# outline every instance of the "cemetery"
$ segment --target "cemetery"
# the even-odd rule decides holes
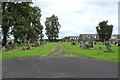
[[[110,2],[109,5],[102,5],[97,2],[88,4],[90,2],[79,1],[78,0],[74,1],[75,0],[65,1],[66,2],[60,0],[56,1],[56,0],[36,0],[32,2],[13,1],[9,2],[1,2],[1,11],[2,17],[0,16],[2,22],[0,25],[0,59],[2,62],[2,78],[14,78],[27,79],[32,78],[30,79],[39,78],[53,78],[57,79],[62,78],[90,78],[106,78],[118,78],[118,64],[120,63],[120,59],[118,58],[119,54],[120,44],[120,34],[117,34],[116,18],[110,18],[115,16],[114,10]],[[108,11],[112,16],[108,15]],[[110,6],[111,11],[108,10]]]
[[[108,61],[114,62],[118,62],[118,49],[120,45],[119,35],[117,34],[112,34],[114,25],[108,25],[108,20],[104,21],[104,20],[98,23],[98,27],[96,24],[96,29],[95,29],[97,33],[95,34],[82,34],[75,36],[68,36],[61,38],[59,38],[59,36],[60,30],[62,26],[59,22],[58,16],[54,15],[54,13],[51,17],[46,17],[45,23],[44,21],[45,26],[43,28],[43,24],[41,24],[41,9],[38,7],[31,6],[32,3],[17,3],[11,2],[13,3],[3,3],[3,5],[4,5],[2,9],[3,11],[3,16],[2,18],[3,22],[0,28],[2,32],[0,34],[2,35],[1,38],[0,44],[3,46],[1,48],[2,52],[1,59],[8,59],[20,57],[39,56],[53,56],[58,55],[56,56],[71,57],[84,57],[91,58]],[[9,14],[8,15],[7,10],[12,13],[14,14]],[[44,35],[48,36],[47,37],[47,39],[44,39]],[[19,8],[15,8],[15,7],[19,5]],[[45,29],[45,33],[43,33],[43,29]],[[26,9],[27,11],[27,13],[23,10]],[[13,39],[8,39],[12,36]],[[24,9],[22,8],[24,5]],[[9,22],[11,23],[7,23],[7,21]],[[9,17],[4,17],[7,16]],[[50,54],[53,53],[52,55]]]
[[[102,43],[98,42],[89,42],[91,43],[87,42],[83,43],[84,42],[76,42],[70,41],[72,42],[44,42],[44,43],[37,46],[32,46],[36,43],[30,43],[30,50],[24,49],[29,47],[28,46],[27,43],[16,44],[16,45],[13,49],[13,46],[12,46],[8,48],[7,47],[7,51],[3,51],[2,54],[2,58],[0,59],[8,59],[20,57],[24,57],[37,56],[43,56],[48,57],[50,56],[50,52],[52,52],[53,51],[55,55],[51,55],[54,56],[59,53],[63,52],[64,53],[59,56],[68,57],[84,57],[96,59],[106,61],[114,62],[118,62],[118,50],[120,47],[118,47],[115,43],[111,43],[111,46],[112,52],[106,53],[108,52],[104,52],[106,49],[105,45],[101,42]],[[56,46],[58,45],[62,46],[58,49],[60,49],[60,51],[54,52],[55,49],[56,51]],[[70,53],[68,54],[65,53]]]

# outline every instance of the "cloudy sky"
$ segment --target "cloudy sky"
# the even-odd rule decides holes
[[[58,16],[59,22],[61,25],[61,27],[59,37],[62,38],[66,36],[78,36],[79,34],[83,34],[96,33],[96,27],[98,24],[100,22],[104,20],[108,20],[109,24],[112,24],[114,26],[113,33],[113,34],[117,34],[118,32],[118,1],[116,0],[100,0],[102,1],[94,0],[89,0],[91,1],[85,0],[35,0],[33,5],[41,8],[42,17],[41,18],[41,22],[44,27],[44,35],[45,33],[45,27],[44,23],[46,19],[46,17],[51,17],[54,13],[54,15]],[[45,37],[46,39],[46,36]]]

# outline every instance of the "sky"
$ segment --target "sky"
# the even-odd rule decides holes
[[[59,20],[58,20],[61,25],[59,36],[59,38],[62,38],[66,36],[79,36],[81,34],[93,34],[97,33],[96,31],[96,27],[98,24],[100,22],[104,20],[108,20],[109,23],[107,24],[112,24],[114,26],[113,30],[113,34],[118,34],[118,1],[116,0],[88,0],[90,1],[86,0],[34,0],[33,2],[33,6],[35,6],[40,7],[42,16],[41,17],[41,22],[44,28],[43,32],[45,36],[44,38],[47,38],[45,34],[45,25],[44,23],[46,19],[46,17],[50,17],[54,14],[56,17],[57,15]]]

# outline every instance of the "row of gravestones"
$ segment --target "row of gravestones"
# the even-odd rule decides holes
[[[18,44],[18,43],[13,44],[9,43],[8,43],[4,46],[6,47],[2,47],[3,50],[8,51],[12,49],[16,49]]]
[[[46,43],[49,43],[45,40],[41,40],[43,41],[38,40],[34,43],[36,44],[31,46],[33,47],[37,47]],[[25,45],[22,50],[28,50],[32,48],[28,46],[28,48],[25,48]]]
[[[18,44],[22,44],[24,42],[17,41],[16,43],[12,43],[11,41],[9,42],[4,46],[6,47],[1,47],[2,51],[8,51],[13,49],[17,49],[18,48]],[[47,41],[41,41],[43,42],[39,42],[35,45],[32,45],[32,47],[36,47],[41,45],[47,43]],[[27,45],[24,45],[22,49],[23,50],[29,50],[31,48],[26,48],[25,46]]]
[[[98,43],[100,45],[104,43],[100,42],[90,42],[86,41],[86,42],[81,41],[80,43],[80,47],[82,47],[84,49],[89,49],[93,48],[93,43],[96,45]],[[72,42],[72,45],[76,45],[76,43],[74,42]],[[103,48],[99,46],[98,49],[101,50]],[[111,44],[115,44],[116,45],[118,43],[116,42]],[[116,46],[120,46],[120,44],[119,44]],[[109,41],[108,44],[110,44]],[[112,47],[112,45],[109,46]]]
[[[107,42],[109,41],[106,42],[112,44],[116,45],[120,45],[120,43],[118,42],[109,42],[111,41]],[[97,44],[102,45],[100,44],[105,44],[103,42],[99,42],[91,41],[92,42],[96,45]],[[90,42],[88,41],[84,41],[84,43],[88,44]],[[83,41],[80,41],[80,43],[83,43]]]

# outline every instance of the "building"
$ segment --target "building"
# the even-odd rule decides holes
[[[97,36],[97,34],[80,34],[79,38],[80,36],[80,40],[91,41],[98,41],[99,40]]]
[[[79,36],[67,36],[71,39],[69,40],[78,40],[79,38]]]
[[[65,40],[65,38],[59,40],[59,41],[66,42],[77,41],[78,42],[80,40],[95,41],[99,41],[99,36],[98,38],[97,34],[81,34],[78,36],[68,36]],[[110,39],[110,40],[115,41],[115,42],[120,41],[120,35],[116,34],[113,34]]]
[[[80,39],[93,40],[99,40],[98,36],[96,35],[98,34],[80,34]],[[116,34],[112,34],[110,40],[115,41],[116,41],[120,40],[120,35]]]
[[[120,40],[120,35],[118,34],[114,34],[112,35],[110,40],[111,40],[116,42]]]

